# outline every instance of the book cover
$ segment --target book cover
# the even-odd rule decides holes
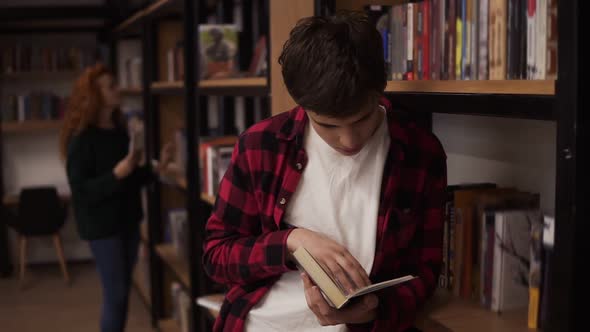
[[[491,307],[491,311],[501,312],[528,307],[529,295],[529,268],[531,225],[533,221],[539,219],[539,210],[517,210],[495,211],[495,232],[496,242],[494,248],[494,273]]]
[[[236,57],[238,46],[237,26],[229,24],[200,24],[199,29],[200,44],[201,46],[202,72],[205,79],[226,78],[235,75],[237,70]]]
[[[303,271],[307,273],[311,279],[319,288],[325,296],[328,302],[334,307],[339,309],[346,305],[351,300],[357,297],[374,292],[382,289],[400,284],[418,278],[414,276],[408,275],[374,284],[358,289],[354,292],[349,294],[340,286],[338,281],[333,279],[326,271],[305,248],[300,247],[292,254],[298,267]]]

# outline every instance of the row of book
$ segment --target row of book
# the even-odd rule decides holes
[[[388,76],[391,80],[486,80],[525,79],[534,80],[555,79],[557,74],[557,0],[426,0],[418,2],[391,6],[371,5],[365,8],[383,38],[384,56],[387,64]]]
[[[540,198],[538,194],[523,192],[516,189],[499,187],[492,183],[478,183],[448,186],[445,208],[443,251],[443,267],[440,274],[439,287],[450,290],[455,296],[476,301],[489,310],[500,313],[517,309],[529,308],[529,327],[536,328],[542,325],[543,317],[540,309],[546,305],[547,298],[543,298],[542,287],[543,274],[549,273],[545,263],[542,259],[542,234],[545,219],[540,210]]]
[[[57,120],[63,118],[67,99],[61,97],[49,92],[34,92],[29,94],[19,95],[10,94],[5,96],[2,100],[0,107],[2,120],[6,122],[19,122],[33,120]]]
[[[3,48],[0,54],[1,59],[0,63],[2,66],[0,73],[39,72],[74,71],[79,71],[92,64],[97,56],[97,50],[93,48],[67,47],[44,47],[32,45],[15,45],[15,46]]]
[[[200,79],[213,79],[237,77],[245,76],[250,77],[262,76],[266,75],[267,69],[267,49],[266,36],[260,36],[256,44],[253,55],[248,69],[244,72],[240,71],[237,60],[238,48],[238,31],[236,26],[231,24],[199,24],[200,52],[199,58],[200,60],[199,67]],[[184,60],[184,41],[178,41],[175,46],[167,51],[166,65],[167,67],[167,75],[166,80],[171,82],[184,80],[185,63]]]
[[[202,193],[215,197],[218,192],[221,180],[227,170],[232,157],[234,146],[237,141],[237,136],[224,136],[222,137],[201,137],[199,149],[199,176]],[[181,174],[185,174],[187,159],[186,151],[187,153],[186,132],[182,129],[178,129],[175,134],[175,148],[174,166]]]

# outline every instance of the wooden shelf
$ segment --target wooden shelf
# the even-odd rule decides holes
[[[151,307],[151,300],[150,293],[148,288],[142,280],[140,273],[140,268],[139,263],[138,263],[133,273],[133,283],[139,294],[142,299],[146,305],[146,306]]]
[[[0,73],[0,80],[47,80],[70,79],[74,79],[83,73],[79,70],[63,70],[59,71],[29,71],[6,73]]]
[[[141,87],[132,87],[128,88],[120,88],[120,93],[123,95],[141,95],[143,90],[142,89]]]
[[[143,19],[150,16],[152,17],[157,16],[163,16],[175,14],[180,14],[182,11],[182,2],[175,0],[160,0],[155,2],[147,7],[139,10],[133,14],[114,28],[113,32],[121,34],[133,27],[137,27],[141,21]]]
[[[426,316],[418,325],[419,328],[425,329],[428,327],[438,326],[438,328],[433,328],[432,331],[473,332],[471,331],[484,332],[532,332],[536,330],[529,330],[527,326],[527,308],[506,312],[499,314],[484,308],[476,302],[456,298],[449,295],[447,299],[438,301],[434,306],[427,306],[427,311]]]
[[[414,81],[388,81],[385,92],[398,93],[440,93],[463,94],[498,94],[521,95],[555,95],[555,80],[484,80],[480,81],[476,80],[467,81],[463,80],[451,80],[447,81],[437,80],[427,80],[423,81],[418,80]]]
[[[182,259],[178,256],[174,247],[170,244],[163,244],[155,246],[156,251],[161,258],[170,268],[175,274],[181,283],[188,289],[190,285],[189,270],[188,262]]]
[[[212,318],[217,318],[225,296],[224,294],[212,294],[203,296],[196,299],[196,304],[202,307],[207,309]]]
[[[248,78],[235,78],[208,80],[204,80],[199,82],[200,93],[210,95],[263,95],[268,94],[268,80],[264,77],[250,77]],[[152,83],[152,90],[157,93],[182,93],[184,88],[184,82],[182,81],[168,82],[161,81]]]
[[[177,323],[174,319],[163,319],[165,320],[161,320],[158,322],[159,330],[162,332],[180,332],[180,328]]]
[[[336,5],[336,9],[359,10],[363,10],[364,5],[382,5],[389,6],[406,3],[411,2],[408,0],[339,0],[335,1]]]
[[[1,126],[1,131],[4,133],[35,133],[47,131],[55,131],[60,129],[62,125],[62,120],[37,120],[33,121],[13,122],[3,122]]]

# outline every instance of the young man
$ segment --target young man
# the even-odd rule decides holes
[[[235,148],[231,164],[221,183],[217,203],[206,227],[207,235],[204,247],[204,267],[212,280],[231,286],[215,325],[215,331],[404,331],[413,327],[417,311],[434,290],[442,257],[443,202],[446,185],[446,156],[439,141],[431,134],[399,119],[382,94],[387,82],[380,34],[362,13],[344,13],[330,18],[314,17],[301,20],[292,31],[279,60],[286,86],[299,107],[255,125],[243,134]],[[331,308],[306,275],[297,271],[289,255],[302,245],[347,288],[351,289],[412,273],[420,278],[370,294],[339,310]]]

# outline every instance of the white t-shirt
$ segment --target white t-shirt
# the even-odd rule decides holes
[[[306,126],[304,145],[308,158],[308,163],[285,214],[285,221],[291,225],[324,234],[347,248],[369,275],[375,255],[378,208],[383,170],[390,142],[385,116],[381,124],[359,153],[353,156],[344,156],[328,145],[317,133],[311,124]],[[346,331],[346,325],[322,327],[306,302],[302,280],[298,271],[286,273],[275,283],[267,295],[250,311],[245,324],[245,331],[309,331]]]

